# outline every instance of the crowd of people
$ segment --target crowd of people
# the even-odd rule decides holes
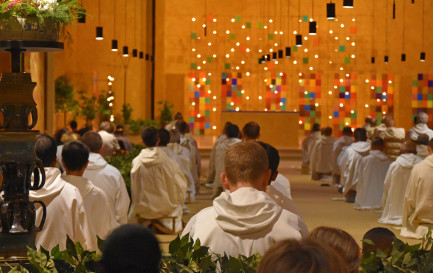
[[[397,128],[392,116],[385,116],[381,124],[377,125],[376,119],[369,117],[365,120],[366,124],[361,128],[353,129],[349,127],[344,128],[340,139],[336,140],[332,135],[332,129],[328,127],[321,129],[319,124],[314,124],[310,135],[304,139],[302,144],[303,154],[303,171],[311,173],[312,180],[320,180],[331,181],[344,196],[346,201],[354,204],[355,209],[367,209],[382,212],[379,223],[401,226],[401,236],[420,239],[427,233],[429,227],[433,222],[433,214],[430,209],[433,204],[433,195],[430,183],[433,169],[433,131],[427,125],[429,117],[426,113],[420,112],[414,119],[414,125],[406,134],[404,128]]]

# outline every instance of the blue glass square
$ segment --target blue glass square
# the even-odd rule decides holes
[[[431,80],[429,80],[428,83],[428,87],[433,87],[433,81]]]
[[[344,94],[344,98],[346,99],[350,99],[350,92],[348,95]]]
[[[418,94],[417,96],[417,100],[420,101],[422,101],[423,97],[422,94]],[[422,75],[422,74],[421,73],[421,75]]]
[[[305,111],[310,111],[310,105],[305,105]]]
[[[281,101],[284,105],[286,102],[286,98],[281,98]]]
[[[199,98],[200,97],[200,93],[201,92],[198,91],[194,92],[194,96],[195,98]]]
[[[224,72],[222,74],[222,79],[226,79],[227,78],[227,74],[228,73]]]
[[[339,116],[339,112],[338,111],[334,111],[333,116],[335,117],[333,118],[338,118]]]
[[[315,92],[310,92],[309,96],[310,94],[310,98],[313,98],[314,100],[315,96]]]
[[[233,85],[237,85],[237,79],[232,79],[232,83]]]
[[[205,125],[205,129],[210,129],[211,127],[210,122],[206,122]]]

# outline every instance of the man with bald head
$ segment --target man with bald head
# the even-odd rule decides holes
[[[120,151],[120,146],[116,138],[112,133],[113,133],[113,128],[112,124],[108,121],[102,121],[99,127],[99,133],[103,141],[103,148],[101,154],[104,157],[113,156],[116,152]]]
[[[395,122],[392,116],[388,115],[383,119],[384,127],[377,127],[377,130],[375,136],[383,139],[385,143],[384,153],[389,156],[393,161],[399,156],[400,152],[400,146],[405,137],[405,132],[404,128],[395,128]]]
[[[429,139],[430,141],[433,137],[433,130],[429,129],[427,125],[429,118],[428,114],[424,112],[420,112],[416,117],[415,122],[415,126],[411,128],[408,132],[408,137],[414,141],[417,141],[418,137],[418,135],[423,134],[429,135]]]
[[[402,225],[403,205],[404,197],[411,172],[413,168],[421,160],[417,157],[416,144],[410,140],[405,140],[401,146],[401,155],[391,164],[385,179],[382,201],[382,205],[383,211],[382,216],[378,221],[381,223],[397,225]]]

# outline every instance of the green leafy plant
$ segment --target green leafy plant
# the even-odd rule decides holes
[[[131,105],[129,103],[127,104],[123,104],[122,109],[122,113],[124,121],[124,123],[128,124],[130,122],[132,113],[133,110]]]
[[[95,119],[96,118],[98,109],[96,104],[96,100],[97,100],[95,96],[91,96],[89,99],[86,95],[86,92],[83,90],[81,90],[77,93],[81,96],[79,97],[80,101],[80,114],[85,117],[87,121],[91,121]]]
[[[55,104],[56,112],[62,112],[64,115],[64,122],[66,125],[66,117],[68,112],[72,112],[75,117],[79,109],[79,102],[74,99],[75,95],[74,87],[66,76],[61,76],[55,80]]]
[[[158,101],[157,103],[161,106],[160,109],[160,121],[162,126],[166,126],[164,125],[168,123],[174,118],[172,116],[173,104],[169,103],[166,99],[165,101]]]
[[[98,111],[100,116],[100,120],[103,121],[107,121],[109,120],[111,115],[112,115],[112,110],[109,104],[110,104],[110,101],[108,100],[107,99],[115,94],[109,95],[107,91],[103,90],[102,90],[99,96],[98,101]]]
[[[161,124],[158,122],[154,120],[148,119],[138,119],[136,120],[131,120],[128,122],[129,126],[129,131],[128,133],[133,135],[138,134],[139,134],[141,130],[145,128],[150,126],[154,127],[158,129],[161,127]]]

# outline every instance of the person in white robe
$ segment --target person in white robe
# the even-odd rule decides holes
[[[433,225],[433,147],[433,140],[430,140],[429,145],[429,150],[430,154],[426,159],[415,165],[411,173],[405,195],[403,209],[403,221],[400,235],[404,237],[421,239]]]
[[[383,124],[378,125],[377,123],[377,119],[376,118],[372,118],[371,121],[370,126],[367,130],[366,128],[367,135],[367,139],[370,140],[374,139],[376,135],[376,132],[378,128],[381,129],[387,127]]]
[[[36,144],[36,156],[43,161],[46,179],[43,188],[37,191],[29,191],[29,197],[30,201],[42,201],[46,206],[46,211],[47,215],[43,229],[36,233],[36,237],[35,244],[38,249],[42,247],[45,249],[50,250],[58,244],[61,251],[66,249],[66,239],[68,235],[74,242],[80,242],[85,249],[96,250],[96,240],[91,232],[88,224],[88,220],[81,195],[78,189],[61,179],[61,174],[59,169],[54,167],[57,163],[56,150],[56,143],[54,139],[47,135],[39,135]],[[36,226],[41,221],[43,213],[42,207],[37,207],[36,214]]]
[[[83,199],[84,208],[85,208],[91,232],[94,234],[94,239],[97,236],[104,240],[109,235],[112,230],[119,226],[115,219],[110,203],[103,190],[97,187],[89,180],[83,177],[82,176],[88,164],[89,151],[86,145],[78,141],[73,141],[65,144],[62,151],[62,159],[66,172],[60,177],[64,180],[74,186],[78,189]]]
[[[199,193],[200,187],[201,164],[201,159],[198,147],[196,141],[192,137],[188,137],[189,125],[184,121],[178,121],[176,124],[176,130],[178,130],[181,135],[179,144],[189,150],[191,154],[192,174],[194,179],[195,189],[196,194]]]
[[[392,116],[387,115],[383,120],[385,127],[377,128],[376,133],[376,137],[379,137],[383,139],[385,144],[384,153],[390,157],[394,161],[399,156],[400,152],[400,147],[402,142],[405,138],[405,132],[404,128],[395,128],[395,122]]]
[[[87,145],[90,151],[89,162],[85,171],[82,177],[89,179],[97,187],[103,190],[107,197],[114,213],[116,222],[120,225],[126,224],[127,222],[128,211],[130,206],[130,200],[123,177],[119,171],[113,166],[107,163],[107,161],[103,158],[101,154],[103,143],[102,139],[98,133],[90,131],[83,135],[81,141],[86,145]]]
[[[383,210],[381,218],[377,221],[380,223],[396,225],[402,225],[403,207],[405,193],[411,172],[414,166],[421,161],[419,157],[417,157],[416,145],[413,141],[409,140],[403,142],[401,146],[401,154],[390,166],[385,180],[382,201],[382,206]]]
[[[215,156],[216,150],[219,144],[227,139],[226,133],[226,129],[230,124],[231,126],[231,122],[226,122],[223,128],[222,133],[223,134],[219,135],[212,148],[210,157],[208,167],[207,177],[205,187],[212,188],[213,181],[215,180],[216,171],[215,162]]]
[[[429,119],[429,115],[423,112],[419,112],[415,119],[415,126],[411,128],[408,132],[408,137],[411,139],[416,142],[418,138],[418,135],[423,134],[424,134],[428,135],[430,141],[433,137],[433,130],[429,128],[428,129],[427,123]]]
[[[371,124],[372,126],[373,118],[371,116],[367,116],[365,119],[365,124],[361,127],[364,128],[366,130],[367,130],[372,127]]]
[[[310,172],[309,168],[310,164],[311,152],[313,148],[316,141],[320,138],[321,134],[320,129],[320,125],[316,123],[317,124],[313,124],[312,129],[309,135],[303,139],[302,144],[302,153],[303,157],[302,162],[302,172],[303,174],[307,174]]]
[[[331,175],[332,171],[332,156],[333,146],[335,142],[335,138],[332,135],[332,127],[325,127],[323,130],[323,135],[316,142],[313,147],[311,154],[310,164],[310,168],[313,180],[319,180],[326,175]]]
[[[340,155],[343,151],[343,148],[347,147],[353,143],[353,137],[352,139],[353,134],[352,129],[351,127],[344,127],[342,133],[343,134],[341,138],[335,142],[334,143],[332,153],[332,168],[333,184],[335,185],[339,185],[340,183],[340,179],[341,173],[340,168],[338,163],[338,159]]]
[[[428,155],[429,157],[429,152],[428,148],[429,138],[426,134],[419,134],[418,137],[416,148],[417,152],[417,156],[420,160],[424,160]]]
[[[385,147],[384,140],[378,137],[372,140],[370,155],[363,157],[359,165],[358,176],[358,182],[356,186],[356,194],[354,208],[359,209],[377,209],[381,207],[382,201],[383,191],[385,178],[392,161],[383,151]]]
[[[183,121],[183,117],[182,113],[178,112],[176,112],[173,118],[173,120],[168,123],[165,127],[166,130],[170,132],[171,130],[175,130],[176,128],[176,123],[179,121]]]
[[[146,148],[142,150],[138,156],[133,159],[131,173],[131,193],[132,203],[129,216],[129,222],[137,222],[138,218],[143,218],[149,220],[154,220],[172,232],[179,232],[182,228],[182,205],[184,204],[187,187],[187,180],[176,162],[157,146],[159,142],[158,135],[158,131],[152,127],[147,127],[142,134],[142,139]],[[173,220],[166,217],[174,217],[174,231],[173,228]]]
[[[355,198],[356,192],[356,185],[358,181],[358,175],[359,166],[361,159],[369,154],[371,146],[370,142],[367,141],[367,133],[365,129],[361,128],[357,128],[354,133],[355,142],[346,148],[339,159],[340,165],[341,175],[341,179],[342,191],[345,197],[347,202],[353,203]]]
[[[279,241],[290,238],[301,239],[303,235],[301,229],[298,216],[278,206],[265,191],[270,178],[271,172],[268,168],[268,162],[265,150],[258,143],[242,142],[229,147],[225,156],[225,169],[221,177],[225,187],[231,192],[224,192],[213,201],[213,206],[202,210],[189,221],[181,236],[188,235],[195,241],[199,239],[202,245],[208,247],[211,252],[221,255],[225,254],[235,257],[239,255],[250,256],[255,253],[263,255],[270,246]]]
[[[102,121],[99,127],[99,133],[103,141],[103,147],[101,155],[105,158],[105,157],[112,156],[117,152],[120,151],[120,146],[118,142],[116,137],[112,134],[113,130],[113,128],[112,124],[108,121]]]
[[[219,144],[216,149],[215,158],[215,165],[216,173],[215,178],[213,184],[213,190],[212,199],[218,197],[223,190],[223,185],[221,179],[221,175],[224,171],[224,159],[227,149],[231,146],[242,141],[239,138],[240,134],[239,127],[231,123],[226,129],[226,133],[227,139]]]

